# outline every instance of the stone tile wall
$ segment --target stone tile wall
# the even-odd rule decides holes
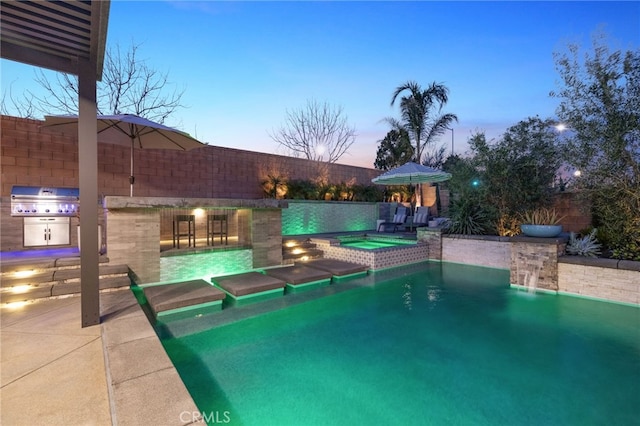
[[[588,297],[599,298],[625,303],[640,304],[640,262],[620,261],[612,259],[593,259],[579,258],[572,256],[564,256],[558,259],[558,291],[576,294]]]
[[[442,228],[437,228],[421,227],[416,229],[416,235],[417,241],[421,242],[426,244],[428,248],[428,258],[434,260],[442,260]]]
[[[511,265],[511,246],[510,239],[506,237],[491,237],[477,236],[472,238],[465,236],[459,236],[443,235],[442,242],[442,260],[445,261],[504,269],[510,269]]]
[[[282,264],[282,237],[281,224],[282,222],[280,209],[256,209],[251,211],[252,218],[251,225],[252,236],[253,266],[255,268],[273,266]]]
[[[137,277],[136,281],[147,283],[160,281],[160,209],[113,209],[106,212],[108,226],[106,230],[108,245],[108,255],[111,263],[128,265]]]
[[[555,291],[558,291],[558,258],[564,251],[566,244],[566,239],[515,237],[512,240],[511,250],[510,281],[512,284]]]

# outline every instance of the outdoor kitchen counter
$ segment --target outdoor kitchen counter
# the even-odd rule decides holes
[[[267,199],[234,199],[212,198],[183,198],[149,197],[105,196],[103,202],[103,207],[109,209],[148,208],[235,208],[252,209],[275,208],[287,208],[288,204],[286,200]]]

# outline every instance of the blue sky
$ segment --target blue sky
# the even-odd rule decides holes
[[[282,124],[287,110],[301,109],[310,98],[342,107],[358,135],[354,144],[339,162],[373,168],[378,142],[390,128],[381,119],[398,116],[398,110],[389,105],[394,88],[411,79],[425,87],[434,81],[447,85],[451,95],[444,111],[457,114],[460,120],[454,127],[455,153],[466,151],[466,141],[473,131],[485,131],[489,138],[497,137],[508,127],[529,116],[552,117],[558,102],[547,95],[557,87],[558,75],[554,67],[553,52],[562,50],[572,41],[590,49],[590,36],[600,28],[608,34],[614,48],[637,49],[640,45],[640,2],[480,2],[362,2],[358,1],[286,2],[151,1],[137,2],[115,0],[111,5],[107,43],[127,49],[132,43],[141,44],[137,55],[155,69],[167,73],[176,89],[186,89],[181,102],[185,105],[166,124],[176,126],[209,144],[272,153],[284,153],[268,135]],[[36,91],[33,67],[2,60],[1,81],[3,92],[10,84],[14,96],[26,88]],[[451,133],[441,139],[451,149]]]

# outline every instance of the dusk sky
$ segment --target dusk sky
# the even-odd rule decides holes
[[[450,88],[450,99],[443,112],[456,113],[461,121],[454,125],[455,152],[461,154],[467,149],[466,141],[473,131],[485,131],[489,139],[498,137],[506,128],[530,116],[553,117],[558,100],[549,97],[549,92],[557,88],[559,77],[554,65],[553,51],[563,51],[569,42],[577,42],[590,52],[592,35],[600,29],[608,35],[612,49],[637,49],[640,45],[640,2],[331,2],[253,2],[111,1],[107,47],[118,44],[126,51],[132,43],[141,44],[138,54],[151,68],[168,73],[172,88],[185,89],[180,110],[165,124],[177,127],[209,144],[270,153],[284,153],[268,135],[282,124],[287,110],[300,109],[310,99],[341,106],[359,136],[340,163],[373,168],[378,141],[390,130],[383,118],[400,116],[397,108],[389,105],[394,88],[411,79],[425,87],[435,80]],[[1,80],[3,93],[10,87],[14,97],[26,89],[40,91],[34,82],[35,68],[2,59]],[[451,132],[441,140],[451,150]]]

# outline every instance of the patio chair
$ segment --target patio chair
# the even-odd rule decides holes
[[[402,206],[397,207],[397,208],[393,218],[391,221],[382,222],[378,225],[377,232],[380,232],[381,229],[384,230],[388,227],[393,226],[393,233],[397,230],[399,226],[404,226],[408,216],[409,208]]]
[[[420,207],[417,207],[410,227],[413,231],[414,228],[428,226],[429,218],[429,208],[424,206]]]

